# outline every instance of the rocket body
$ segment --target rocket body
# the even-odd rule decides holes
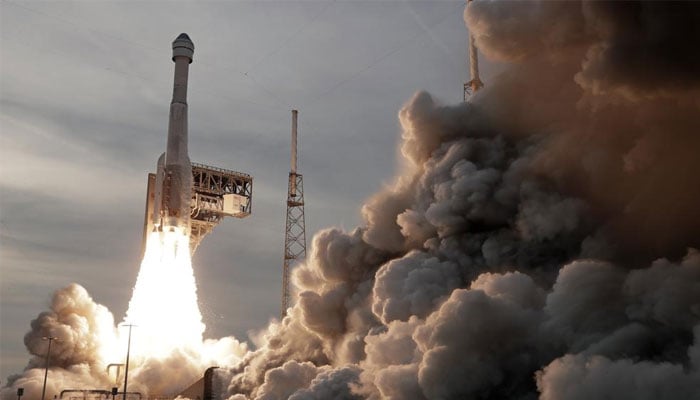
[[[158,159],[155,186],[152,221],[155,230],[179,230],[188,235],[190,231],[190,221],[192,190],[192,169],[188,154],[187,91],[189,65],[192,61],[194,46],[188,35],[183,33],[173,42],[174,80],[173,95],[170,107],[166,152]]]
[[[475,93],[484,86],[479,76],[478,59],[478,54],[474,36],[470,30],[469,37],[469,46],[470,76],[471,80],[466,84],[471,88],[471,92]],[[473,0],[468,0],[467,7],[471,2]]]

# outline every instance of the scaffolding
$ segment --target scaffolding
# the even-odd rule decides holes
[[[202,239],[225,217],[243,218],[250,215],[252,207],[252,177],[246,174],[225,169],[196,163],[192,163],[193,186],[192,190],[190,247],[193,254]]]

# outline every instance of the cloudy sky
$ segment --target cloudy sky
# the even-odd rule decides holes
[[[226,220],[200,246],[194,260],[200,303],[209,338],[232,334],[242,338],[279,314],[291,108],[300,109],[300,167],[305,183],[307,236],[326,226],[354,227],[359,221],[359,208],[365,198],[387,184],[398,167],[395,149],[399,134],[396,113],[415,91],[425,89],[447,104],[461,101],[465,69],[467,35],[462,16],[464,2],[338,1],[187,2],[183,1],[125,2],[1,1],[0,6],[0,302],[0,380],[22,369],[28,358],[22,340],[31,320],[45,308],[53,291],[73,281],[85,286],[97,302],[106,305],[120,321],[126,310],[139,265],[146,178],[165,146],[172,78],[171,41],[181,32],[188,32],[196,47],[189,83],[190,158],[194,161],[249,173],[254,177],[253,215],[243,220]],[[485,80],[497,69],[493,64],[482,63]]]

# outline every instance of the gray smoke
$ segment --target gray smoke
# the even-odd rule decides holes
[[[374,195],[363,207],[364,225],[349,233],[330,228],[315,235],[307,262],[293,272],[299,296],[285,320],[272,325],[262,346],[231,372],[230,399],[338,398],[377,399],[676,399],[700,397],[700,252],[700,177],[699,93],[700,83],[700,6],[691,2],[516,2],[474,0],[465,13],[465,20],[485,56],[510,63],[510,68],[463,105],[443,105],[423,91],[416,94],[399,113],[405,169],[390,187]]]

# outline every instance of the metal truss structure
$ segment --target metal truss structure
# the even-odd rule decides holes
[[[283,270],[283,282],[282,305],[281,315],[283,319],[286,316],[287,310],[291,305],[290,276],[290,270],[293,265],[305,259],[306,255],[305,219],[304,210],[303,176],[290,171],[289,178],[289,184],[287,200],[287,209],[285,239],[285,246]]]
[[[204,237],[225,217],[243,218],[250,215],[252,208],[252,186],[253,180],[250,175],[221,168],[192,163],[193,187],[192,185],[191,216],[190,252],[193,254]],[[148,179],[147,198],[145,214],[143,252],[145,248],[146,237],[154,228],[150,216],[153,212],[155,197],[155,190],[156,174],[149,172]]]
[[[297,173],[297,128],[298,110],[292,110],[291,151],[290,170],[288,184],[287,208],[284,253],[281,316],[282,320],[287,314],[287,310],[291,306],[290,271],[293,265],[305,259],[306,255],[306,244],[305,227],[304,204],[303,179],[302,175]]]
[[[249,216],[252,208],[252,177],[249,175],[221,168],[192,163],[193,186],[192,191],[190,248],[193,254],[201,241],[223,218],[228,216],[242,218]]]

